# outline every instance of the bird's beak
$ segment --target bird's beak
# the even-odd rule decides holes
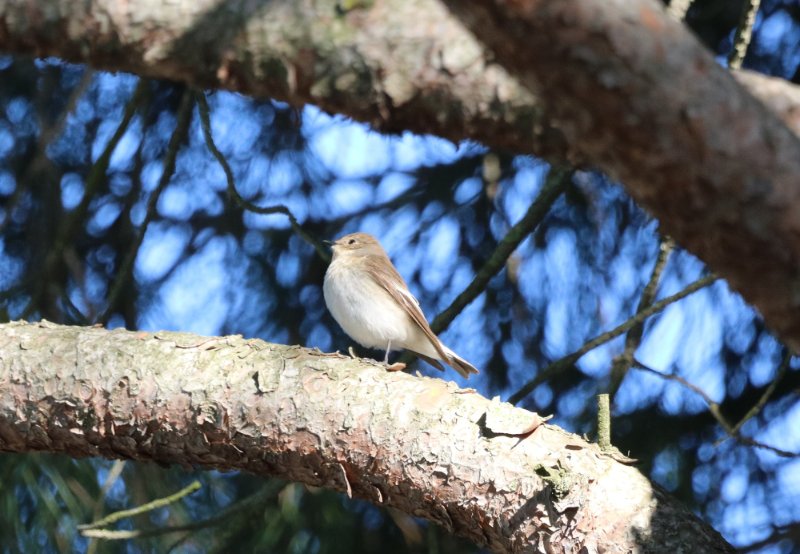
[[[332,247],[335,243],[334,241],[328,240],[322,240],[322,243],[329,247]]]

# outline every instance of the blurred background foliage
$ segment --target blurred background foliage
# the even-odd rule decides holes
[[[207,94],[214,142],[229,165],[240,197],[257,206],[285,206],[272,215],[244,210],[227,189],[225,171],[206,144],[195,94],[178,85],[98,72],[56,61],[5,56],[0,59],[0,308],[3,320],[44,318],[61,323],[153,330],[174,329],[213,335],[233,333],[332,351],[352,344],[326,312],[320,288],[327,262],[303,236],[319,241],[357,230],[377,234],[432,320],[463,291],[540,194],[551,167],[541,160],[410,134],[382,136],[344,118],[219,91]],[[627,197],[621,187],[596,173],[575,170],[559,183],[563,190],[476,300],[465,308],[442,335],[446,343],[483,370],[468,385],[545,414],[570,431],[593,435],[596,394],[613,390],[614,444],[640,461],[643,472],[688,503],[736,545],[767,553],[800,550],[800,460],[779,451],[800,452],[800,371],[750,307],[718,280],[646,319],[644,329],[617,336],[578,358],[565,358],[593,338],[621,324],[654,299],[669,297],[707,274],[703,264],[684,250],[664,248],[658,225]],[[325,491],[236,473],[196,472],[145,464],[8,454],[0,456],[0,534],[3,552],[225,552],[469,552],[477,549],[424,522]],[[744,66],[800,83],[800,7],[795,0],[764,0]],[[125,541],[93,541],[80,536],[75,525],[171,494],[197,478],[203,489],[169,506],[120,522],[118,529],[177,527],[182,530]],[[697,0],[687,22],[722,61],[729,50],[742,3],[725,0]],[[732,426],[755,406],[763,404],[731,437],[709,410],[709,399]],[[452,370],[440,377],[466,384]],[[652,280],[659,251],[664,265]],[[422,373],[441,375],[423,363]],[[297,228],[281,210],[293,213]],[[775,448],[754,448],[752,440]]]

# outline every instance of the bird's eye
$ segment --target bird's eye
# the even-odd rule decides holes
[[[348,241],[348,245],[350,245],[355,244],[356,240],[355,239],[351,239]]]

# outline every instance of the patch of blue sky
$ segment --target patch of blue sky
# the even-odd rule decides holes
[[[636,354],[637,358],[644,364],[659,371],[663,371],[674,363],[678,355],[679,346],[684,345],[685,335],[683,331],[687,324],[687,315],[680,305],[674,304],[667,308],[659,315],[651,319]]]
[[[775,338],[767,334],[763,334],[759,337],[758,346],[758,354],[750,359],[753,361],[749,367],[749,378],[753,385],[760,387],[765,386],[775,378],[778,367],[781,362],[781,346]]]
[[[361,179],[372,175],[384,173],[391,168],[390,139],[383,136],[371,130],[365,125],[353,123],[344,123],[321,129],[309,137],[309,150],[333,173],[341,178],[348,179]]]
[[[279,153],[274,156],[266,167],[265,173],[260,173],[261,167],[250,169],[254,179],[260,179],[262,186],[266,185],[270,195],[284,195],[296,189],[302,184],[303,176],[297,164],[297,157],[289,153]]]
[[[720,489],[721,496],[724,501],[730,503],[742,501],[745,497],[750,484],[749,475],[747,468],[740,466],[735,466],[730,469],[721,482]]]
[[[776,479],[782,495],[795,498],[800,498],[800,459],[796,458],[788,460],[776,469]],[[800,505],[795,504],[795,509],[800,511]]]
[[[518,282],[518,288],[523,297],[531,307],[535,307],[541,305],[546,294],[544,290],[546,284],[544,284],[547,274],[544,270],[547,254],[547,250],[532,250],[528,256],[522,260],[518,270],[519,277]]]
[[[25,266],[19,258],[15,257],[5,250],[5,239],[0,239],[0,287],[4,290],[8,290],[20,277]]]
[[[76,173],[69,172],[63,175],[60,183],[62,204],[66,210],[72,210],[78,205],[83,197],[84,191],[84,185],[82,177]]]
[[[261,121],[251,116],[252,102],[241,95],[228,92],[221,92],[214,95],[209,101],[211,129],[214,142],[219,150],[228,156],[235,158],[248,157],[252,155],[256,141],[261,132]],[[194,140],[205,143],[205,139],[198,118],[194,122],[192,132]]]
[[[137,256],[135,266],[135,275],[136,279],[145,283],[155,281],[162,278],[165,274],[173,268],[191,239],[191,228],[183,225],[176,225],[159,222],[154,222],[149,225]]]
[[[94,104],[99,113],[103,113],[105,118],[109,114],[114,113],[116,118],[121,118],[123,106],[128,102],[139,80],[137,76],[124,73],[119,73],[97,72],[92,83],[93,95]]]
[[[667,381],[659,376],[643,371],[631,369],[627,374],[614,398],[614,409],[617,414],[628,414],[660,400]],[[606,368],[611,367],[609,358]],[[619,352],[622,347],[622,340],[620,344]]]
[[[375,203],[378,204],[388,202],[396,198],[411,188],[416,181],[414,177],[406,173],[391,171],[382,177],[378,186],[375,192]]]
[[[468,203],[474,199],[480,194],[483,187],[483,180],[477,177],[471,177],[461,181],[457,186],[454,193],[454,199],[457,204],[462,205]]]
[[[325,352],[332,350],[332,337],[327,327],[320,323],[316,323],[307,336],[306,346],[311,347],[316,347]]]
[[[365,231],[378,236],[385,249],[393,256],[403,251],[410,250],[409,245],[418,229],[420,216],[416,206],[407,205],[394,212],[387,218],[385,214],[371,214],[365,218],[363,227]]]
[[[229,284],[228,271],[231,246],[230,239],[220,237],[211,240],[198,252],[178,268],[164,284],[159,293],[158,301],[161,305],[158,310],[147,312],[146,321],[147,328],[159,328],[174,329],[206,335],[214,335],[218,333],[228,315],[230,305],[227,294]]]
[[[30,125],[35,125],[37,119],[34,114],[32,105],[30,101],[23,97],[16,97],[11,99],[7,102],[5,112],[8,120],[16,129],[20,126],[26,127]]]
[[[298,277],[300,272],[300,261],[297,255],[288,251],[284,251],[280,256],[275,270],[277,282],[284,287],[290,287],[294,284]]]
[[[122,205],[115,201],[111,201],[104,199],[94,212],[87,224],[87,232],[92,235],[98,236],[104,232],[108,227],[114,223],[121,213]]]
[[[438,220],[430,227],[422,233],[425,244],[423,263],[424,270],[420,277],[422,286],[430,292],[441,290],[447,283],[452,274],[454,263],[457,259],[460,240],[460,228],[457,222],[450,216],[445,216]]]
[[[118,197],[126,196],[129,193],[132,186],[132,180],[130,175],[125,173],[115,173],[108,178],[109,188],[114,195]]]
[[[193,203],[188,190],[180,184],[171,184],[163,191],[158,200],[157,208],[159,214],[167,218],[180,221],[187,221],[193,212]]]
[[[145,163],[140,173],[140,178],[142,189],[146,192],[150,192],[156,189],[157,186],[163,172],[163,165],[161,160],[155,160],[151,162]]]
[[[8,171],[0,169],[0,195],[6,196],[12,194],[16,189],[16,180],[15,175]]]
[[[0,158],[7,158],[13,150],[15,142],[14,136],[5,123],[0,122]]]
[[[333,218],[345,216],[362,210],[372,204],[375,190],[373,186],[366,182],[359,180],[339,180],[328,188],[327,195],[327,202],[329,210],[329,216]]]
[[[581,357],[578,363],[579,369],[586,375],[596,378],[601,378],[608,374],[612,358],[621,351],[622,345],[624,339],[620,338],[610,341],[591,350]]]
[[[748,500],[725,506],[722,519],[718,524],[723,535],[734,545],[745,545],[762,538],[768,537],[771,520],[771,514],[764,506],[762,502]]]
[[[503,208],[511,225],[516,224],[525,214],[536,197],[538,191],[541,187],[542,180],[546,174],[545,167],[528,167],[519,170],[510,183],[504,183],[502,199]]]

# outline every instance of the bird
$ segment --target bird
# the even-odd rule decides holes
[[[377,239],[366,233],[358,232],[344,236],[330,243],[334,255],[324,277],[323,294],[328,310],[348,336],[364,347],[385,350],[384,365],[391,370],[405,369],[405,364],[388,365],[389,351],[400,349],[409,350],[438,369],[444,371],[442,361],[466,378],[479,372],[475,367],[443,344],[432,330],[416,299]]]

